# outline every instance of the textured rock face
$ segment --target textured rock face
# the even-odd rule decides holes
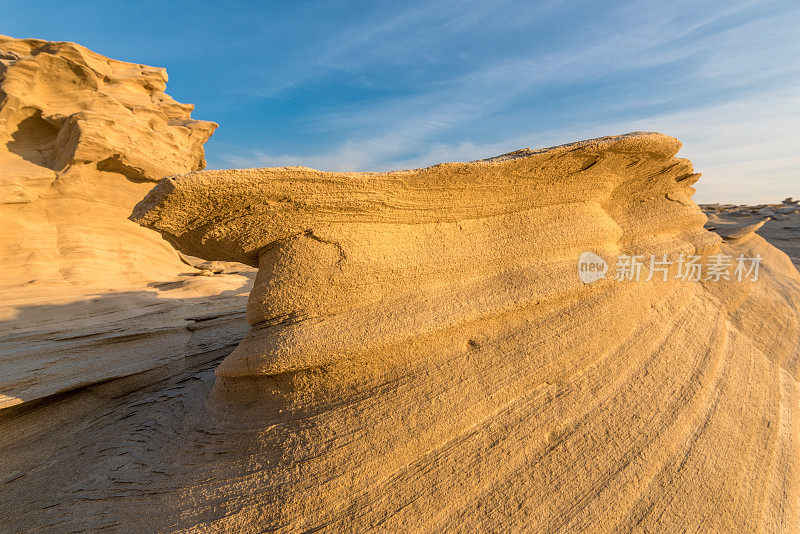
[[[715,209],[711,225],[690,199],[697,176],[688,161],[674,157],[681,144],[666,135],[638,133],[418,170],[383,173],[325,173],[303,168],[195,172],[153,183],[166,175],[197,170],[203,166],[202,146],[215,125],[190,119],[191,108],[164,95],[164,70],[110,60],[74,44],[0,38],[0,249],[6,261],[0,279],[0,531],[362,531],[741,531],[794,532],[800,530],[800,387],[798,383],[800,276],[787,257],[754,232],[772,230],[794,252],[796,203],[742,210]],[[759,279],[685,281],[642,268],[640,281],[614,280],[616,256],[715,255],[762,257]],[[583,282],[577,267],[581,257],[609,263],[606,276]],[[132,217],[186,252],[214,262],[183,261],[157,234],[126,219],[144,194]],[[239,261],[260,269],[244,315],[250,279],[244,269],[215,262]],[[782,219],[782,227],[759,226],[764,215]]]
[[[190,116],[194,106],[177,102],[165,93],[167,78],[166,69],[111,60],[74,43],[50,42],[32,39],[21,40],[0,36],[1,89],[3,96],[0,112],[9,151],[30,162],[61,172],[71,165],[92,164],[103,170],[118,172],[133,180],[157,181],[165,175],[202,169],[205,165],[202,146],[218,126],[214,122],[193,120]]]
[[[182,404],[193,416],[181,418],[180,443],[159,453],[142,453],[146,462],[165,455],[180,467],[161,486],[173,488],[175,520],[149,518],[177,528],[301,529],[609,531],[613,530],[792,531],[800,529],[800,385],[800,276],[788,257],[750,230],[728,232],[724,238],[703,228],[706,218],[690,198],[697,176],[687,160],[675,157],[681,143],[661,134],[635,133],[536,151],[524,150],[489,160],[386,173],[326,173],[298,167],[193,173],[164,180],[134,209],[132,219],[161,233],[181,251],[214,260],[241,261],[260,268],[246,310],[251,332],[217,369],[213,390],[200,402]],[[610,276],[586,285],[578,275],[578,260],[586,251],[607,260],[612,274],[617,256],[762,256],[759,279],[679,280],[673,268],[663,276],[644,264],[639,281],[619,281]],[[184,452],[200,445],[217,452],[190,459]]]
[[[129,223],[125,212],[157,181],[166,175],[202,169],[205,165],[202,146],[216,128],[215,123],[190,119],[193,106],[176,102],[165,93],[166,70],[108,59],[79,45],[0,36],[0,223],[4,227],[0,247],[7,261],[0,279],[0,287],[14,287],[21,283],[65,281],[101,288],[118,287],[127,282],[151,281],[159,276],[173,275],[181,269],[177,256],[152,235]]]
[[[204,168],[203,145],[217,126],[213,122],[193,120],[190,116],[193,106],[177,102],[165,93],[166,70],[108,59],[77,44],[0,36],[0,253],[3,259],[0,287],[0,409],[124,376],[146,376],[139,385],[179,369],[187,355],[212,351],[238,341],[242,328],[224,320],[193,321],[189,318],[224,316],[240,322],[248,278],[234,275],[201,279],[159,235],[127,220],[132,207],[163,176]],[[212,324],[219,328],[215,335],[208,332]]]

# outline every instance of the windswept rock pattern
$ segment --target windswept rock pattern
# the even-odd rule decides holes
[[[148,512],[148,524],[170,529],[264,531],[349,530],[498,531],[748,531],[791,532],[800,529],[800,374],[800,276],[788,257],[749,228],[720,235],[705,229],[706,218],[691,198],[697,175],[688,160],[677,158],[678,140],[656,133],[632,133],[536,151],[523,150],[488,160],[385,173],[327,173],[301,167],[201,172],[163,179],[134,210],[132,219],[159,232],[182,252],[212,260],[238,261],[260,268],[246,309],[251,331],[217,369],[215,382],[208,373],[179,401],[162,403],[141,418],[160,416],[158,434],[131,448],[125,424],[117,422],[118,448],[133,453],[142,466],[170,458],[169,479],[129,465],[124,480],[137,480],[134,494],[119,495],[112,481],[93,489],[93,496],[116,495],[113,519],[92,503],[81,503],[82,516],[143,524],[136,505],[151,492],[171,509]],[[587,285],[578,278],[578,260],[587,250],[614,265],[617,256],[761,256],[759,279],[683,280],[643,268],[640,281],[618,281],[611,275]],[[46,516],[69,526],[81,525],[76,504]],[[169,428],[177,429],[166,444],[153,447]]]
[[[181,368],[186,357],[236,344],[242,333],[242,308],[250,279],[236,275],[201,279],[191,276],[196,273],[159,235],[127,220],[131,209],[163,176],[202,169],[205,165],[203,146],[218,125],[190,118],[193,105],[179,103],[165,93],[167,78],[165,69],[108,59],[77,44],[0,36],[0,252],[3,258],[0,285],[0,409],[111,380],[136,375],[131,384],[148,384]],[[217,320],[195,321],[190,318],[216,316]]]
[[[166,175],[202,169],[205,165],[202,146],[218,126],[214,122],[190,119],[194,105],[178,103],[165,93],[167,78],[166,69],[111,60],[73,43],[11,38],[0,35],[0,63],[2,70],[0,114],[9,151],[29,162],[60,172],[73,165],[92,164],[101,170],[120,173],[133,180],[157,181]]]
[[[797,261],[798,204],[703,207],[709,218],[691,201],[696,174],[672,137],[639,132],[535,151],[523,150],[482,161],[387,173],[326,173],[300,167],[203,172],[203,145],[217,125],[191,118],[192,107],[165,95],[165,70],[106,58],[75,44],[0,37],[0,249],[6,261],[0,279],[0,532],[150,531],[638,531],[795,532],[800,530],[800,370],[800,276],[788,256],[761,238],[767,235]],[[618,256],[698,256],[709,259],[721,254],[762,258],[759,279],[681,280],[642,267],[641,280],[619,281],[613,277]],[[582,281],[577,268],[581,256],[608,263],[606,274]],[[232,261],[259,268],[253,291],[247,269]],[[179,255],[153,229],[184,253]]]

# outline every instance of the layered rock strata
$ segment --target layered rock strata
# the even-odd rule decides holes
[[[675,157],[681,143],[658,133],[634,133],[535,151],[523,150],[488,160],[385,173],[326,173],[300,167],[201,172],[163,179],[135,209],[131,219],[159,232],[181,251],[213,260],[239,261],[260,268],[247,308],[250,333],[216,370],[216,381],[181,436],[181,451],[198,442],[227,448],[213,465],[214,480],[184,471],[170,483],[182,527],[293,531],[321,529],[603,531],[620,530],[789,531],[799,528],[800,276],[788,257],[749,229],[721,236],[704,228],[707,219],[690,197],[697,177],[689,161]],[[679,278],[678,258],[696,257],[703,263],[739,258],[760,258],[759,276]],[[607,262],[608,274],[590,284],[580,280],[579,260],[586,251]],[[616,268],[632,257],[671,260],[663,270],[645,262],[636,278]]]
[[[163,176],[202,169],[205,165],[203,146],[218,125],[190,118],[193,105],[179,103],[164,92],[168,78],[164,69],[109,59],[77,44],[0,36],[0,252],[4,260],[0,278],[0,409],[41,400],[60,393],[127,376],[141,376],[145,384],[171,373],[189,357],[231,346],[243,335],[243,307],[251,278],[234,274],[201,279],[160,236],[127,220],[131,209]],[[217,320],[196,321],[192,318],[212,316]]]

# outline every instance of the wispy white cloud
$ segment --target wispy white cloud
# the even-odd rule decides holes
[[[783,90],[761,93],[733,102],[639,119],[605,124],[585,124],[542,132],[532,132],[485,144],[462,142],[454,144],[434,143],[423,152],[407,158],[379,159],[394,151],[395,145],[383,146],[389,139],[383,138],[368,144],[349,141],[329,152],[299,156],[285,155],[273,156],[259,151],[243,159],[231,158],[228,162],[235,167],[302,165],[331,170],[352,169],[370,169],[381,163],[384,169],[416,168],[447,161],[467,161],[491,156],[528,146],[539,147],[556,145],[574,140],[639,130],[660,131],[679,138],[684,144],[681,155],[692,159],[696,170],[703,173],[694,199],[699,202],[762,203],[778,201],[787,196],[800,197],[800,115],[800,85]]]
[[[524,146],[546,146],[577,139],[641,129],[662,131],[683,139],[686,153],[707,176],[698,186],[699,201],[770,201],[800,182],[800,162],[797,153],[800,104],[795,96],[800,85],[800,39],[791,18],[779,11],[772,15],[756,15],[753,2],[738,3],[726,9],[710,9],[686,21],[685,12],[692,10],[692,3],[643,2],[634,7],[618,6],[618,20],[609,34],[592,29],[592,37],[550,50],[519,50],[490,61],[476,62],[474,69],[421,85],[416,92],[342,106],[315,115],[308,129],[346,133],[339,143],[281,154],[266,150],[247,151],[222,157],[225,165],[238,167],[257,166],[305,165],[327,170],[372,170],[417,167],[445,161],[478,159]],[[453,17],[441,34],[412,30],[410,38],[397,38],[378,52],[368,52],[375,42],[402,35],[404,28],[454,7],[450,1],[432,3],[429,11],[405,11],[367,31],[337,43],[319,61],[357,72],[363,63],[384,60],[387,53],[413,55],[443,39],[492,20],[491,10],[478,8],[463,17]],[[656,68],[670,86],[664,91],[641,90],[635,80],[624,87],[625,93],[578,104],[577,110],[563,110],[564,124],[558,124],[559,112],[535,94],[626,74],[646,76]],[[519,108],[532,116],[527,126],[497,117],[513,117]],[[501,130],[497,124],[517,124],[511,130]],[[355,50],[367,50],[361,57],[351,55]],[[547,115],[546,125],[537,118]],[[591,109],[600,102],[602,109]]]

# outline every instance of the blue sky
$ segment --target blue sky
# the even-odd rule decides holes
[[[166,67],[170,77],[168,92],[176,99],[196,105],[194,117],[216,121],[222,125],[206,146],[210,169],[301,164],[326,170],[384,170],[482,158],[524,147],[538,147],[635,130],[655,130],[676,136],[684,142],[683,152],[704,175],[694,199],[700,202],[773,203],[787,196],[800,197],[800,2],[789,0],[747,2],[645,1],[429,1],[377,2],[311,1],[277,2],[37,2],[0,0],[0,34],[74,41],[115,59]]]

